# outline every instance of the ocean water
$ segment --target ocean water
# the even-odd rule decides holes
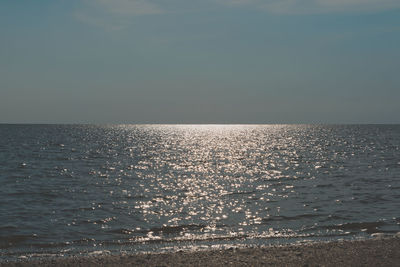
[[[376,232],[390,235],[400,231],[400,125],[0,125],[0,256],[2,260],[30,257],[63,256],[82,254],[153,252],[250,246],[347,239],[371,238]]]

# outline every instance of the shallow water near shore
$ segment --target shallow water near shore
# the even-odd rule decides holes
[[[0,255],[2,259],[52,255],[63,255],[173,251],[185,249],[221,248],[233,246],[253,246],[315,241],[367,238],[376,233],[393,234],[400,231],[400,125],[0,125]]]

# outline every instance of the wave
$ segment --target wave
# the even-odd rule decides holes
[[[383,232],[377,228],[382,227],[387,224],[386,223],[381,221],[376,221],[378,222],[364,222],[346,223],[334,225],[323,226],[323,228],[330,230],[334,230],[353,231],[360,231],[365,232],[369,234],[380,232]]]
[[[267,217],[262,219],[262,222],[267,223],[267,222],[276,221],[288,221],[306,219],[311,219],[313,218],[327,216],[323,214],[300,214],[302,215],[292,216],[273,216]]]

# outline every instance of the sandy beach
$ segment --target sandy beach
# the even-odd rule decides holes
[[[400,237],[355,241],[343,241],[324,243],[318,243],[297,245],[275,246],[260,248],[251,248],[218,250],[191,252],[180,252],[160,254],[113,255],[105,256],[77,257],[31,260],[24,260],[17,262],[2,262],[0,266],[219,266],[223,265],[244,266],[400,266]]]

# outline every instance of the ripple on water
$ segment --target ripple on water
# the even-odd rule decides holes
[[[157,251],[164,248],[180,246],[249,245],[359,237],[380,233],[398,232],[399,221],[398,217],[400,178],[400,127],[396,125],[155,125],[17,125],[0,125],[0,143],[2,164],[0,168],[0,212],[3,216],[0,222],[0,243],[9,255],[14,255],[58,252],[61,248],[72,253],[104,251],[118,251],[122,245],[136,251]]]

